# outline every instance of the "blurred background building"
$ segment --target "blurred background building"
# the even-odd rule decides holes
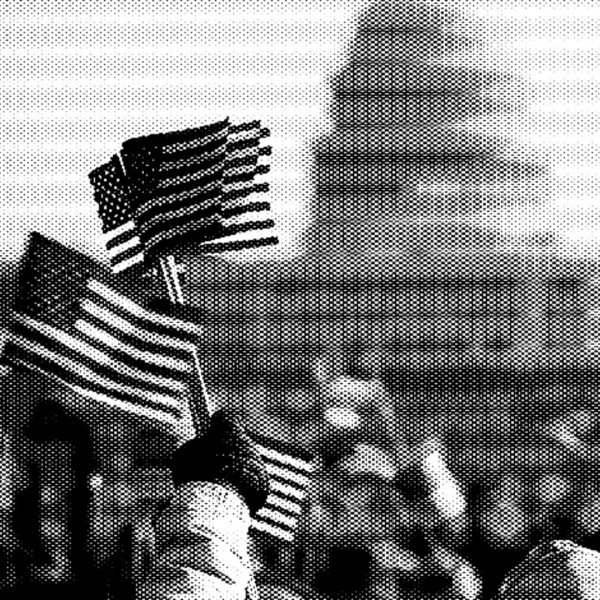
[[[597,82],[600,6],[597,2],[458,2],[374,0],[343,7],[334,3],[299,10],[283,3],[245,8],[239,15],[207,15],[181,2],[166,13],[132,5],[120,23],[108,12],[69,15],[69,3],[58,3],[52,14],[15,16],[4,58],[15,87],[3,92],[9,109],[5,132],[17,148],[5,150],[11,174],[6,205],[22,226],[61,229],[64,241],[96,254],[95,233],[84,213],[94,211],[84,175],[126,136],[189,125],[228,113],[235,119],[260,117],[271,127],[274,152],[272,200],[286,233],[279,254],[251,254],[237,262],[184,256],[186,295],[202,311],[207,332],[204,363],[212,404],[238,409],[252,429],[316,451],[322,463],[294,551],[260,543],[261,578],[273,593],[295,573],[298,591],[338,598],[478,598],[487,596],[507,570],[538,540],[566,536],[598,548],[600,527],[600,483],[598,471],[599,281],[597,270]],[[115,552],[119,530],[170,494],[164,463],[173,442],[138,424],[115,419],[93,433],[92,450],[74,434],[68,440],[28,441],[20,453],[5,449],[11,468],[5,482],[4,531],[11,531],[14,511],[36,472],[51,472],[62,451],[88,454],[95,464],[81,466],[88,480],[72,485],[90,493],[89,536],[90,562],[105,566]],[[49,507],[62,501],[49,476],[37,482],[40,532],[45,560],[56,566],[69,550],[70,524]],[[198,57],[213,40],[219,60]],[[18,383],[6,384],[7,416]],[[37,392],[30,386],[19,393],[33,406]],[[32,211],[22,199],[47,206],[46,212]],[[36,455],[32,448],[44,443],[53,448]],[[65,176],[73,187],[64,203]],[[190,73],[209,82],[189,84]],[[45,179],[33,174],[46,164]]]

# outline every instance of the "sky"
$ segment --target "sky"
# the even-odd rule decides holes
[[[285,258],[301,252],[300,235],[310,220],[312,141],[331,126],[327,112],[332,93],[327,79],[344,63],[359,13],[371,3],[364,1],[294,2],[287,0],[218,3],[184,1],[166,2],[24,2],[15,0],[3,3],[4,18],[0,24],[0,132],[3,138],[0,219],[3,259],[14,260],[20,255],[29,230],[36,229],[104,261],[98,218],[86,174],[114,154],[124,139],[154,132],[193,126],[229,115],[234,120],[261,118],[271,127],[273,148],[270,198],[281,230],[282,244],[267,255]],[[600,249],[600,212],[597,207],[600,105],[597,101],[600,72],[600,2],[542,0],[446,2],[456,8],[460,17],[451,26],[476,36],[485,48],[474,57],[448,54],[447,61],[476,60],[483,66],[511,72],[527,81],[518,91],[526,109],[518,118],[474,119],[470,126],[511,138],[508,152],[518,159],[532,158],[548,167],[545,207],[522,205],[476,216],[498,228],[527,232],[548,231],[558,234],[558,251],[566,254],[593,253]],[[490,93],[509,98],[516,91],[500,87]]]

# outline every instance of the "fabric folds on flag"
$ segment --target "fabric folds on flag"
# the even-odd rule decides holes
[[[200,325],[149,311],[123,293],[99,265],[87,257],[34,232],[22,266],[18,295],[9,337],[4,350],[3,361],[13,366],[22,367],[64,384],[74,392],[90,400],[171,425],[176,425],[188,410],[187,385],[195,373],[192,354],[201,334]]]
[[[279,540],[289,542],[293,541],[298,522],[303,509],[304,503],[311,481],[311,476],[316,467],[315,457],[310,453],[275,440],[253,434],[252,437],[257,446],[257,450],[265,463],[266,469],[271,481],[270,492],[264,507],[258,511],[252,522],[252,529],[269,535]]]
[[[229,119],[190,130],[151,135],[124,141],[121,154],[132,192],[132,206],[133,214],[144,249],[149,255],[160,256],[172,252],[175,247],[187,242],[201,242],[214,236],[218,224],[219,201],[222,189],[228,137],[230,128]]]
[[[261,146],[261,140],[270,135],[269,129],[261,127],[261,121],[254,121],[232,127],[227,148],[227,156],[224,171],[222,194],[220,198],[218,231],[214,237],[198,248],[198,253],[221,253],[278,244],[278,237],[271,232],[274,224],[270,203],[264,200],[256,200],[254,194],[269,192],[269,183],[256,179],[270,172],[270,166],[264,162],[265,157],[271,156],[271,146]]]
[[[271,170],[266,161],[271,154],[271,147],[261,144],[271,134],[258,120],[232,125],[227,119],[197,128],[145,136],[123,142],[121,153],[89,174],[102,223],[104,239],[112,269],[117,273],[142,263],[149,257],[153,259],[167,256],[183,246],[193,245],[194,252],[213,254],[277,244],[279,239],[273,233],[274,222],[269,201],[256,199],[256,195],[269,192],[269,183],[260,179]]]

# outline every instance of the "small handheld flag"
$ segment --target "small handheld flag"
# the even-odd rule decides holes
[[[213,254],[277,244],[279,239],[270,232],[274,226],[274,221],[270,212],[270,202],[254,200],[253,194],[269,192],[268,182],[255,182],[257,176],[264,175],[270,171],[269,165],[260,161],[264,157],[271,155],[271,146],[260,146],[260,140],[270,135],[269,130],[260,126],[260,120],[237,126],[227,149],[227,159],[225,164],[222,195],[220,199],[218,232],[213,238],[199,247],[197,252]]]
[[[275,440],[260,436],[252,435],[257,447],[258,452],[266,465],[266,469],[271,481],[270,493],[263,508],[257,512],[252,522],[252,528],[257,531],[265,533],[277,539],[289,542],[293,541],[295,532],[311,480],[311,476],[316,467],[315,457],[307,452]]]
[[[22,367],[64,384],[87,399],[174,426],[187,412],[186,394],[188,381],[194,374],[194,365],[191,354],[202,332],[200,326],[187,321],[151,312],[132,300],[111,283],[109,275],[96,263],[83,255],[34,232],[31,238],[22,268],[19,290],[9,337],[4,349],[3,361],[9,365]]]
[[[226,119],[203,127],[130,139],[123,143],[121,154],[113,156],[109,162],[93,170],[89,175],[100,214],[105,243],[113,271],[120,272],[144,261],[145,257],[164,258],[182,245],[192,244],[199,253],[213,254],[277,244],[279,239],[271,233],[274,224],[269,201],[254,201],[254,194],[269,192],[269,184],[256,178],[269,173],[270,167],[263,160],[271,154],[271,146],[261,146],[261,141],[270,135],[269,129],[261,127],[260,120],[233,125]]]
[[[216,229],[219,201],[222,190],[228,136],[230,126],[228,119],[199,128],[137,138],[124,142],[121,154],[132,192],[132,211],[145,252],[157,257],[163,256],[182,243],[209,239]]]

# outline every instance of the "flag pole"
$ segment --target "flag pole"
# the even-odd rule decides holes
[[[210,403],[208,393],[202,371],[199,357],[197,349],[193,349],[193,355],[195,364],[197,388],[198,395],[193,394],[190,400],[190,406],[195,429],[196,435],[200,436],[205,431],[210,415]],[[159,259],[159,265],[164,278],[170,300],[173,305],[184,305],[185,301],[179,278],[176,262],[174,256],[170,255]],[[252,573],[246,591],[246,600],[259,600],[258,590],[254,573]],[[201,400],[201,406],[198,400],[198,396]]]
[[[192,353],[194,362],[195,376],[195,384],[192,389],[192,396],[189,401],[195,431],[198,436],[204,433],[210,414],[210,401],[202,370],[199,356],[197,348],[193,348]],[[170,301],[175,306],[180,305],[184,305],[185,301],[176,262],[174,256],[170,255],[168,256],[159,258],[159,267],[165,282]]]

